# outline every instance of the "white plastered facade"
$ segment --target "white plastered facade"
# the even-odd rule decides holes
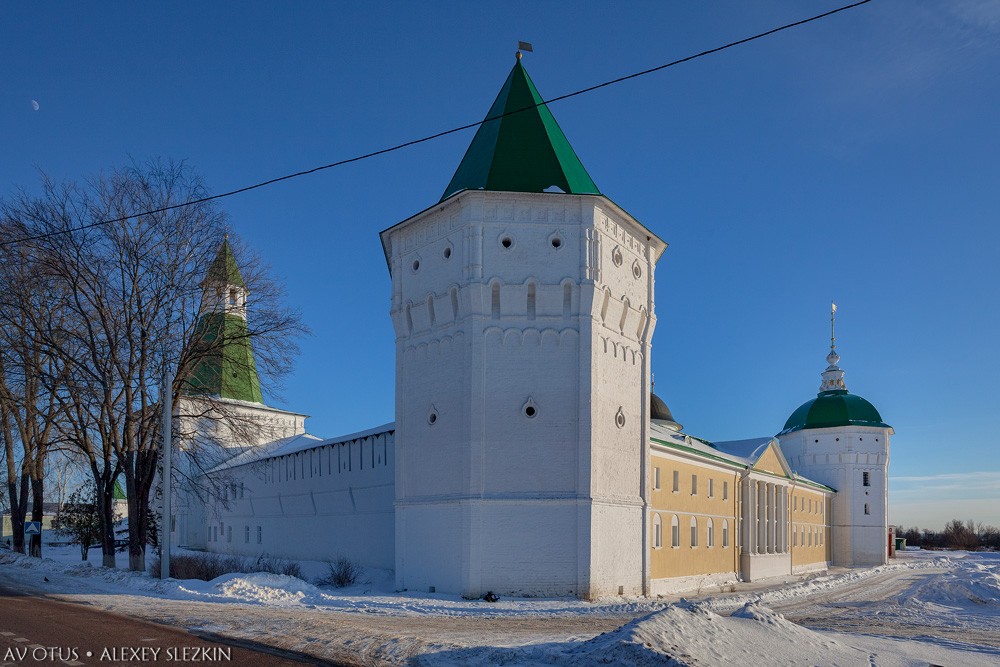
[[[397,337],[396,581],[399,589],[448,590],[475,597],[487,591],[590,597],[643,593],[643,488],[648,391],[648,352],[653,325],[653,268],[665,245],[613,203],[601,196],[466,191],[382,233],[393,280],[392,317]]]

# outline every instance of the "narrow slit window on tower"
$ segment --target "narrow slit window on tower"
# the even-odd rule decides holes
[[[571,315],[572,301],[572,285],[568,283],[564,285],[563,300],[563,317],[568,320]]]
[[[534,320],[536,316],[536,285],[533,283],[529,283],[527,290],[527,318],[530,320]]]
[[[619,331],[624,332],[626,323],[630,309],[630,304],[628,299],[624,298],[622,302],[622,312],[619,324]]]
[[[493,319],[499,319],[500,315],[500,286],[498,283],[494,283],[491,288],[492,296],[492,300],[491,311]]]
[[[411,304],[406,304],[405,309],[405,317],[407,329],[408,334],[413,332],[413,324],[411,308]]]
[[[870,507],[868,503],[865,503],[864,506],[864,514],[866,515],[870,515]]]
[[[428,295],[426,303],[427,303],[427,307],[430,325],[433,326],[435,323],[435,319],[434,295]]]
[[[458,288],[453,286],[450,290],[450,294],[451,304],[452,310],[453,320],[457,321],[458,317],[459,306],[458,297]]]
[[[637,327],[636,334],[637,339],[641,340],[643,336],[646,325],[647,317],[646,311],[644,307],[640,307],[639,314],[639,322]]]
[[[862,474],[862,480],[863,486],[867,487],[870,486],[870,475],[868,471],[863,471]]]
[[[229,305],[236,305],[237,297],[237,291],[234,287],[229,290]]]

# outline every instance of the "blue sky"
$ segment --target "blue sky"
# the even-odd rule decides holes
[[[876,0],[869,5],[729,51],[552,105],[551,109],[599,188],[671,245],[658,266],[652,365],[659,393],[688,432],[719,441],[775,433],[798,405],[816,394],[829,342],[829,302],[838,302],[838,346],[849,389],[871,400],[897,432],[892,444],[890,521],[935,527],[954,517],[1000,524],[1000,460],[995,433],[998,315],[1000,155],[1000,4],[984,1]],[[57,179],[81,179],[133,157],[186,159],[217,192],[384,147],[483,118],[510,68],[518,39],[535,44],[523,61],[543,96],[551,97],[675,59],[838,6],[841,2],[733,2],[277,3],[3,3],[0,9],[0,197],[37,188],[39,168]],[[310,414],[309,431],[325,437],[393,420],[394,346],[389,316],[389,280],[377,233],[437,201],[472,137],[470,132],[224,200],[234,232],[268,259],[313,333],[273,403]]]

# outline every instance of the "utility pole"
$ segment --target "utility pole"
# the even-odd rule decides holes
[[[165,366],[161,396],[163,405],[162,426],[163,437],[161,474],[163,498],[163,523],[160,533],[160,573],[161,581],[170,577],[170,548],[171,544],[172,494],[171,482],[172,472],[171,452],[172,430],[172,388],[173,378],[169,368]]]

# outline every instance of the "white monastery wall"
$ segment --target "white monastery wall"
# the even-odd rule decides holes
[[[298,559],[330,560],[342,555],[370,567],[392,568],[394,547],[393,508],[395,459],[393,430],[387,430],[342,441],[327,440],[300,451],[267,458],[215,472],[208,476],[218,500],[208,514],[206,548],[210,551],[251,556],[266,554]]]

